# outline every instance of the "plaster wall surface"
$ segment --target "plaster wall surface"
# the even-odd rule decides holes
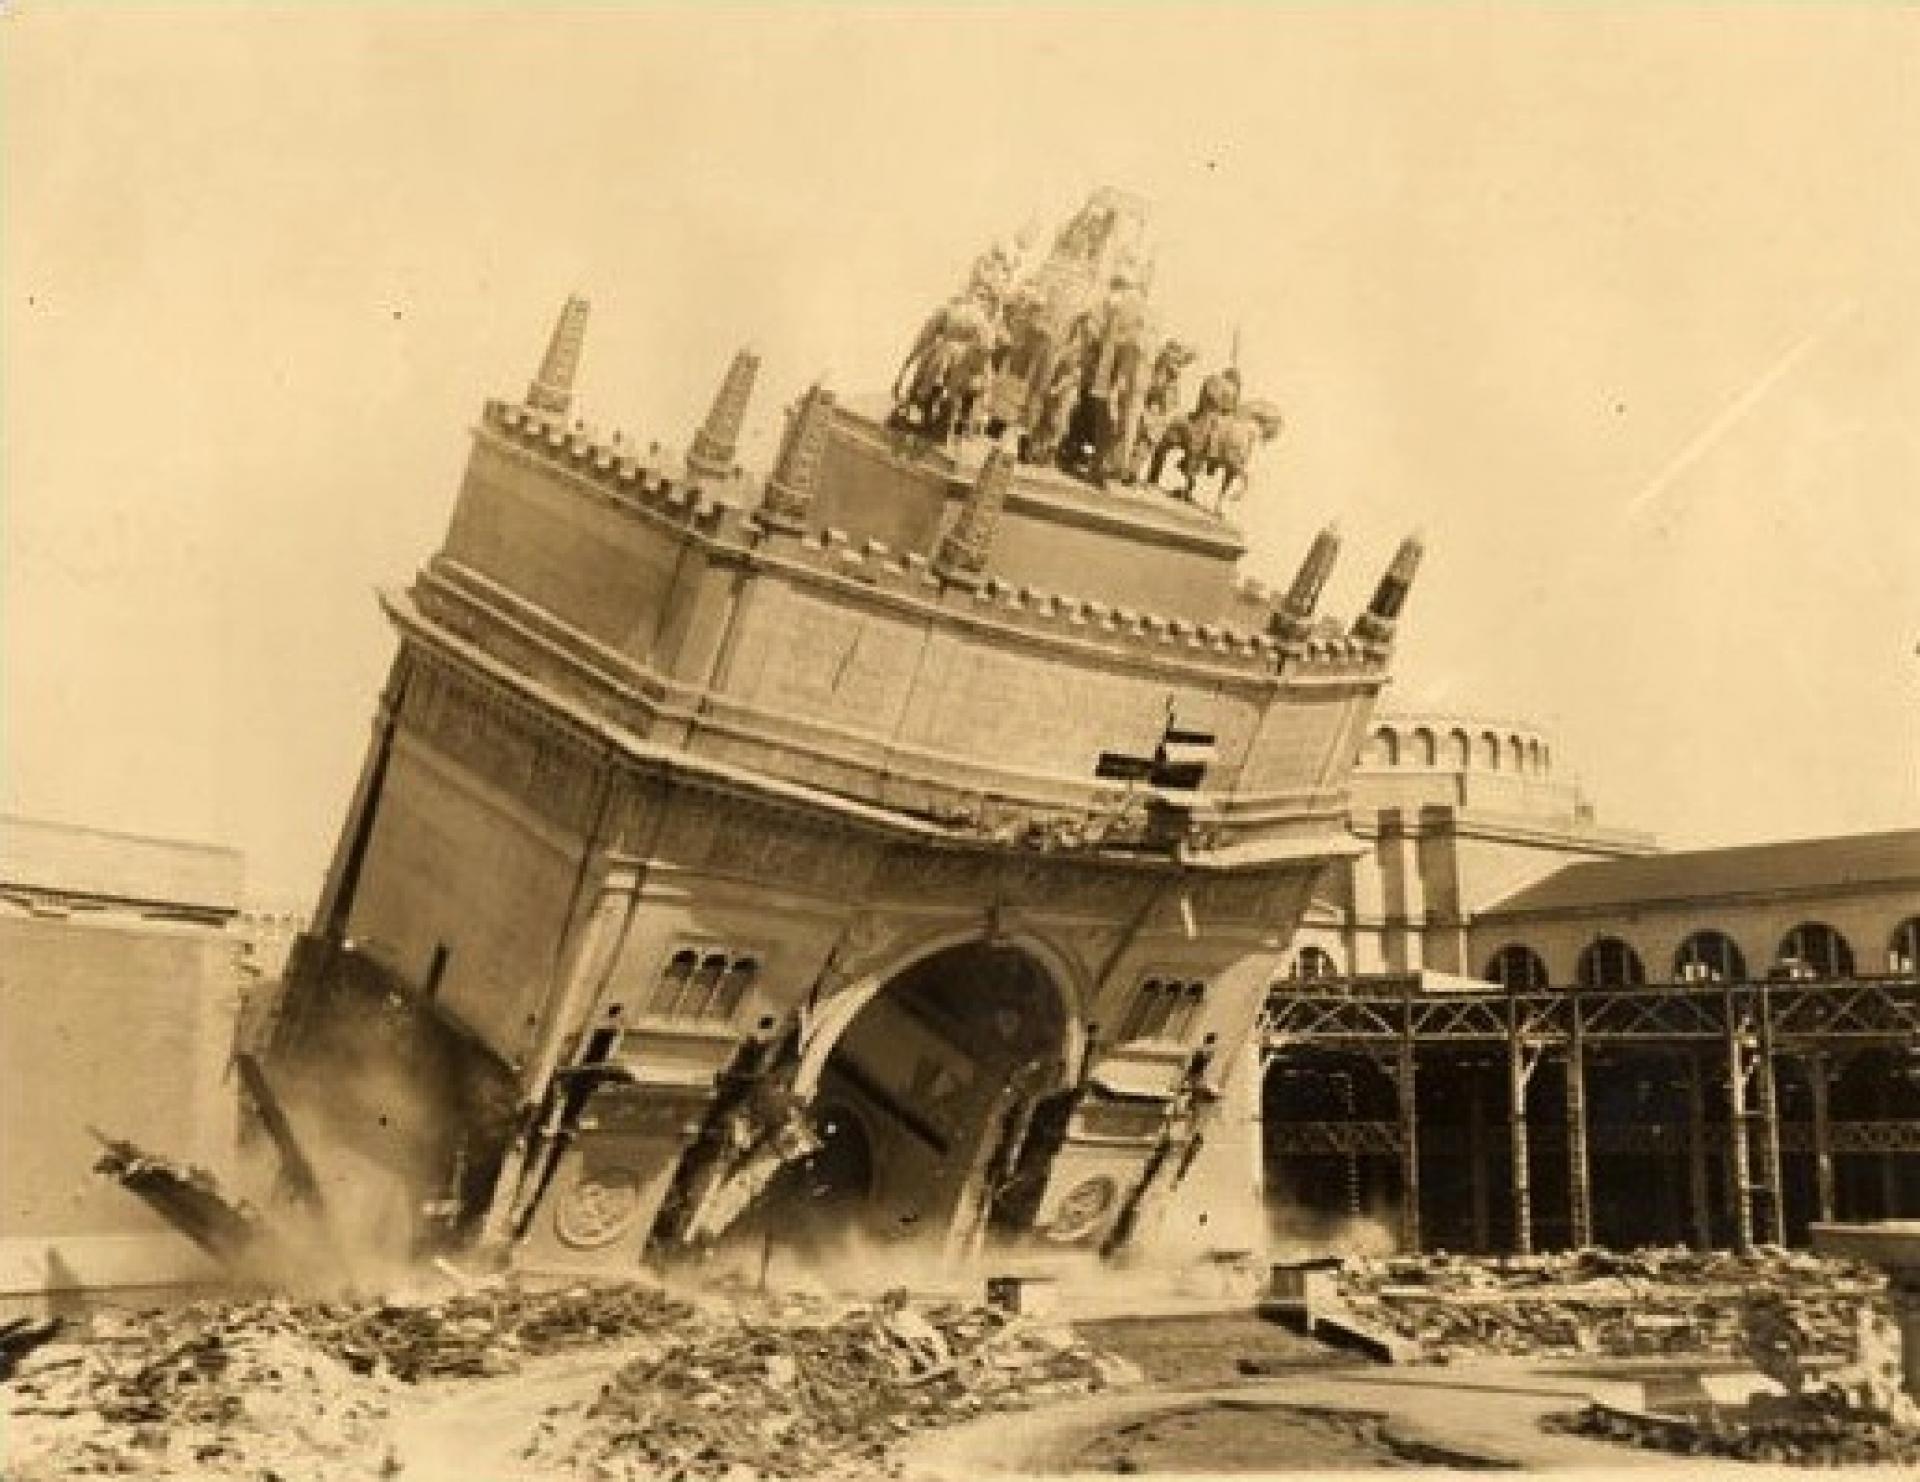
[[[588,635],[641,662],[650,659],[667,616],[687,547],[684,542],[642,520],[612,517],[596,508],[552,469],[530,463],[521,453],[477,437],[444,547],[446,555],[498,582]]]
[[[88,1127],[230,1175],[236,1159],[237,1103],[228,1067],[240,997],[239,943],[217,929],[89,910],[63,918],[0,914],[0,1193],[0,1293],[26,1293],[86,1284],[139,1285],[204,1278],[209,1268],[198,1252],[125,1191],[90,1171],[101,1150]]]
[[[403,730],[396,740],[387,784],[380,799],[346,933],[368,956],[424,991],[435,973],[436,952],[444,952],[435,991],[441,1006],[507,1060],[524,1055],[555,970],[555,958],[571,912],[582,841],[534,815],[528,808]]]

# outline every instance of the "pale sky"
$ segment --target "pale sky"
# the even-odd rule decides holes
[[[0,19],[4,166],[0,412],[4,433],[4,802],[9,811],[238,845],[263,896],[310,897],[344,811],[392,644],[371,593],[406,581],[439,543],[482,399],[523,391],[561,298],[577,288],[595,301],[581,387],[585,413],[644,438],[683,439],[738,343],[764,352],[756,448],[766,450],[779,407],[823,370],[848,393],[885,386],[920,319],[991,239],[1061,218],[1102,182],[1153,200],[1158,302],[1171,328],[1223,357],[1237,325],[1250,386],[1287,412],[1247,513],[1253,573],[1284,581],[1316,526],[1337,517],[1348,539],[1331,605],[1353,611],[1403,533],[1423,528],[1431,551],[1405,617],[1393,700],[1536,720],[1610,820],[1696,845],[1920,824],[1920,9],[1813,6],[1023,10],[723,9],[67,7],[26,4]]]

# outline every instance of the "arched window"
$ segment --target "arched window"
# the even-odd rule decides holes
[[[1746,965],[1737,945],[1725,934],[1715,930],[1702,930],[1692,934],[1682,943],[1675,955],[1673,970],[1675,978],[1680,981],[1739,982],[1746,978]]]
[[[1514,772],[1523,772],[1525,768],[1526,758],[1524,741],[1516,735],[1508,738],[1508,747],[1509,765]]]
[[[1490,770],[1498,770],[1501,763],[1501,750],[1499,738],[1489,731],[1481,736],[1481,757],[1483,765]]]
[[[722,1021],[734,1016],[759,973],[759,959],[749,955],[734,955],[725,950],[698,951],[688,947],[675,952],[666,964],[642,1013],[653,1017],[686,1020]]]
[[[1289,977],[1298,980],[1311,980],[1337,978],[1341,975],[1338,963],[1331,953],[1318,945],[1306,944],[1299,949],[1289,969]]]
[[[1414,765],[1430,768],[1436,765],[1438,755],[1436,738],[1431,730],[1421,728],[1414,732],[1412,738],[1412,761]]]
[[[1855,969],[1854,955],[1850,945],[1838,931],[1825,923],[1811,922],[1798,925],[1781,940],[1771,975],[1779,977],[1834,978],[1852,977]]]
[[[1583,987],[1617,987],[1642,985],[1647,981],[1644,965],[1636,951],[1627,943],[1615,937],[1600,937],[1582,951],[1577,966],[1577,979]]]
[[[1383,728],[1375,731],[1369,750],[1369,759],[1374,766],[1396,767],[1399,762],[1399,739],[1397,733],[1391,729]]]
[[[1548,973],[1542,958],[1525,944],[1513,943],[1505,946],[1489,961],[1483,975],[1487,981],[1518,990],[1531,990],[1548,987]]]
[[[1544,749],[1540,741],[1536,739],[1528,743],[1529,763],[1531,771],[1537,775],[1544,774],[1546,769],[1545,764]]]
[[[647,1014],[671,1017],[679,1011],[678,1006],[689,994],[691,984],[699,965],[699,955],[692,950],[684,949],[674,954],[663,971],[644,1010]]]
[[[1197,981],[1190,981],[1183,984],[1169,986],[1178,989],[1178,997],[1171,1002],[1167,1023],[1162,1031],[1162,1037],[1170,1040],[1181,1041],[1188,1039],[1200,1012],[1205,996],[1205,983]]]
[[[1148,1040],[1183,1040],[1197,1017],[1205,996],[1205,983],[1197,981],[1182,981],[1150,977],[1141,983],[1120,1034],[1121,1043]]]
[[[1893,973],[1910,974],[1920,971],[1920,917],[1906,919],[1896,930],[1890,941],[1888,953],[1888,968]]]
[[[1465,770],[1471,765],[1471,744],[1466,732],[1456,729],[1448,736],[1448,765],[1454,769]]]

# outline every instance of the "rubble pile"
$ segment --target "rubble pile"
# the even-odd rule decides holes
[[[293,1309],[266,1304],[199,1307],[136,1317],[100,1315],[80,1340],[47,1343],[23,1360],[7,1386],[10,1475],[22,1482],[86,1475],[261,1475],[263,1468],[304,1476],[365,1476],[379,1459],[379,1429],[387,1411],[379,1386],[312,1342]]]
[[[608,1284],[546,1289],[494,1281],[424,1300],[232,1300],[140,1313],[100,1312],[25,1353],[4,1386],[10,1478],[25,1482],[98,1475],[337,1479],[403,1474],[405,1458],[392,1454],[393,1421],[449,1392],[435,1383],[500,1379],[545,1356],[603,1351],[611,1378],[583,1414],[578,1405],[551,1413],[528,1451],[559,1474],[648,1477],[803,1476],[877,1457],[905,1433],[1052,1396],[1077,1395],[1134,1377],[1125,1362],[1097,1355],[1066,1330],[963,1304],[921,1306],[896,1293],[871,1304],[829,1306],[823,1298],[732,1293],[726,1300],[686,1300],[653,1286]]]
[[[798,1479],[877,1462],[894,1442],[912,1432],[1044,1399],[1081,1395],[1136,1379],[1132,1366],[1092,1351],[1066,1328],[1041,1325],[990,1309],[951,1304],[917,1306],[895,1296],[829,1313],[812,1302],[776,1301],[626,1364],[577,1424],[550,1431],[536,1450],[598,1477],[690,1482],[740,1476]]]
[[[1712,1415],[1695,1419],[1620,1410],[1596,1403],[1570,1416],[1548,1419],[1550,1429],[1685,1456],[1723,1458],[1761,1463],[1832,1467],[1891,1463],[1920,1464],[1920,1430],[1891,1426],[1865,1417],[1812,1409],[1750,1417]]]
[[[1340,1298],[1356,1319],[1412,1342],[1429,1361],[1496,1353],[1535,1357],[1690,1355],[1744,1356],[1747,1351],[1747,1308],[1766,1297],[1791,1301],[1802,1362],[1839,1362],[1855,1349],[1860,1311],[1884,1297],[1885,1278],[1875,1271],[1801,1252],[1768,1248],[1746,1255],[1667,1248],[1625,1252],[1596,1249],[1534,1257],[1493,1259],[1438,1255],[1384,1258],[1350,1263],[1339,1277]]]

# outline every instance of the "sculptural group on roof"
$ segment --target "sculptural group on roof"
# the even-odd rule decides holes
[[[1140,241],[1145,217],[1137,201],[1103,190],[1058,230],[1047,259],[1028,269],[1024,242],[998,242],[976,258],[964,289],[934,311],[921,329],[895,380],[891,421],[896,429],[937,443],[977,434],[1008,442],[1025,463],[1057,467],[1098,487],[1119,483],[1162,489],[1170,472],[1179,480],[1167,493],[1194,501],[1204,480],[1218,479],[1216,510],[1245,490],[1255,450],[1279,433],[1283,421],[1272,403],[1244,396],[1239,370],[1231,365],[1204,377],[1189,407],[1183,381],[1198,357],[1190,345],[1162,333],[1150,301],[1152,265]]]

